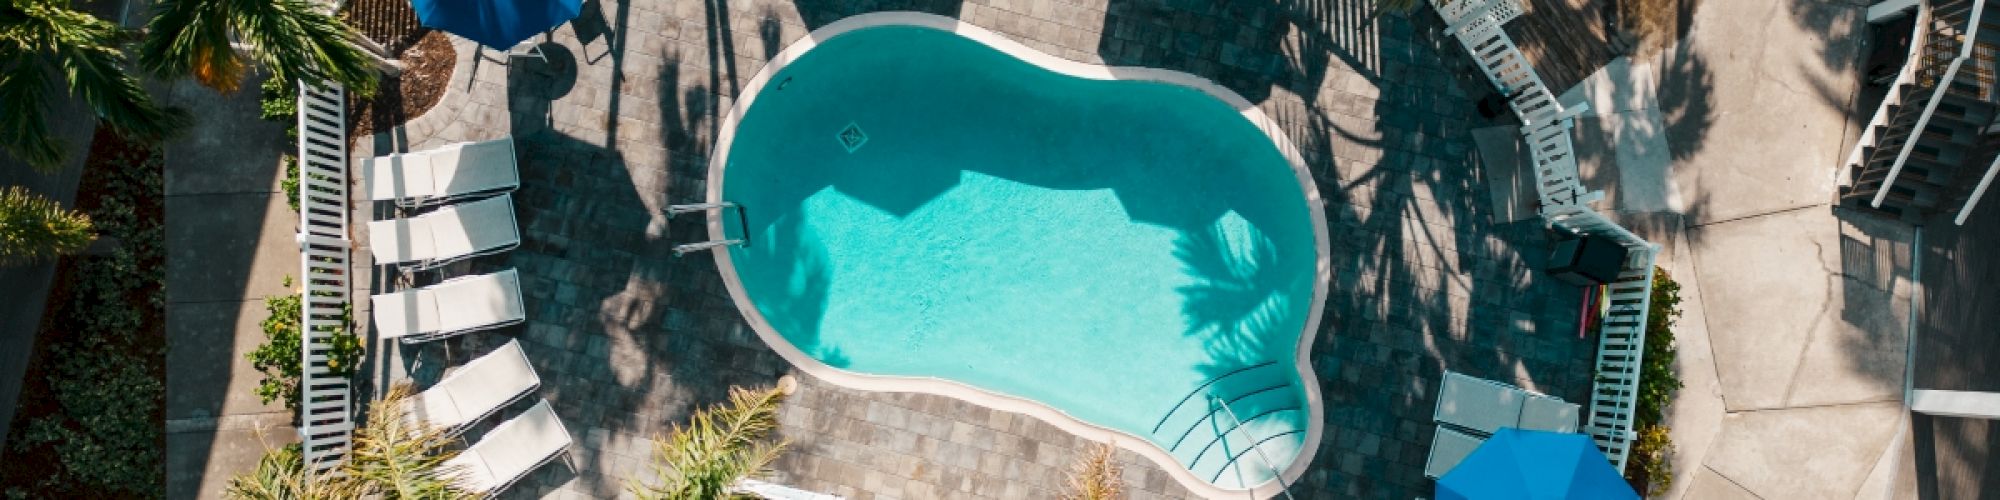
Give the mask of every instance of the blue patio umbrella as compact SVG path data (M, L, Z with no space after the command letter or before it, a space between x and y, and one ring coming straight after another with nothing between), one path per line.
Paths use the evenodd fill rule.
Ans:
M422 25L456 34L490 47L503 48L512 47L524 40L577 17L581 11L583 0L412 0L412 5Z
M1469 500L1638 499L1637 495L1608 461L1587 435L1503 428L1436 482L1436 500L1465 499Z

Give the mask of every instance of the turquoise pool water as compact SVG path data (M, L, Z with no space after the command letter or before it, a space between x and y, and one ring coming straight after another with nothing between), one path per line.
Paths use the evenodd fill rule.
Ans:
M828 366L869 375L940 378L1041 403L1082 421L1141 437L1170 453L1195 475L1224 487L1259 484L1298 455L1310 419L1295 353L1312 303L1317 257L1311 212L1295 173L1270 140L1233 108L1200 90L1165 83L1083 79L1052 72L956 34L911 25L862 28L824 41L776 72L742 116L728 151L722 198L742 205L749 245L728 249L749 300L783 339ZM1257 442L1273 465L1247 452ZM731 213L729 237L743 237Z

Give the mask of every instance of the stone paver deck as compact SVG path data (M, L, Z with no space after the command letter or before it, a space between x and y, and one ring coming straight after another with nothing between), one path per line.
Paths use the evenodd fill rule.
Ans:
M512 135L518 142L523 187L514 194L526 240L518 250L476 261L456 272L521 270L530 320L520 327L408 348L376 343L378 376L435 379L438 371L518 337L545 382L536 395L551 401L579 442L572 464L541 470L508 493L513 497L613 496L648 461L647 437L665 432L697 406L719 401L728 386L768 384L794 370L756 338L735 311L709 257L673 258L671 244L705 239L698 219L660 216L667 203L700 200L717 119L762 61L813 28L864 10L921 10L957 17L1059 56L1093 63L1163 67L1202 75L1240 92L1280 122L1303 151L1327 203L1335 277L1313 358L1327 405L1326 433L1314 464L1293 489L1303 497L1411 498L1431 492L1421 472L1429 443L1436 382L1446 368L1510 382L1584 402L1595 340L1577 336L1578 292L1540 276L1545 237L1536 222L1495 224L1468 131L1480 125L1467 95L1486 83L1468 79L1465 57L1432 15L1367 17L1369 2L1323 4L1105 1L881 2L606 2L545 45L552 61L502 60L463 41L449 92L438 108L401 129L361 140L354 156ZM793 448L777 465L778 481L855 498L1050 498L1085 442L1042 422L941 397L852 391L807 378L782 412L783 433ZM1134 499L1187 496L1157 465L1120 451Z

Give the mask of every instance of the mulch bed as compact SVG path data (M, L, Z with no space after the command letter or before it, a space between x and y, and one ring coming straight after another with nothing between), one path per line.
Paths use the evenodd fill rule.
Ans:
M400 78L384 78L381 88L374 97L349 99L347 107L350 141L401 125L422 115L440 101L451 78L457 56L449 38L442 32L420 28L421 33L414 43L396 55L406 67Z
M164 384L165 327L163 301L163 289L139 290L144 297L127 297L127 304L102 304L90 299L76 297L80 269L91 259L111 257L71 256L58 260L46 305L30 357L5 450L0 450L0 497L12 488L27 493L28 498L108 498L129 497L129 492L102 492L82 484L43 485L47 479L64 477L55 442L16 450L13 442L35 420L65 414L50 380L57 346L73 345L88 334L78 318L87 312L78 308L119 307L141 311L145 330L118 337L119 348L145 361L147 374ZM119 170L160 166L160 162L147 160L157 153L153 146L126 140L102 126L96 130L78 188L74 209L87 212L101 208L109 195L107 185L128 182ZM164 225L164 196L144 200L133 209L139 225L157 227ZM153 421L165 422L163 393L146 407L127 410L149 412ZM135 263L137 269L164 271L164 251ZM165 433L156 436L156 449L165 449ZM69 418L86 418L90 415L65 415Z
M427 30L422 28L409 0L355 0L348 3L343 12L344 21L370 39L382 45L393 55L417 43Z

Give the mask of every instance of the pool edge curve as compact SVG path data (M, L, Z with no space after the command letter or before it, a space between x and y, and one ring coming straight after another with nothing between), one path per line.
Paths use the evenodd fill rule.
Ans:
M1262 110L1235 92L1196 75L1165 69L1097 65L1053 56L991 31L954 18L919 12L893 11L854 15L823 26L788 45L763 65L738 95L718 126L716 141L710 155L705 202L721 203L728 153L740 118L772 75L823 41L857 29L895 25L924 27L950 32L1058 74L1097 80L1139 80L1174 84L1202 91L1232 107L1267 136L1292 169L1306 199L1315 239L1316 257L1313 298L1296 350L1295 362L1309 411L1307 434L1299 452L1278 477L1247 489L1225 489L1195 476L1165 450L1139 436L1089 423L1040 402L995 392L943 378L871 375L831 367L803 352L772 328L748 296L726 248L711 252L733 302L755 333L785 360L814 377L845 387L871 392L912 392L950 397L992 409L1029 415L1077 436L1130 450L1158 464L1182 486L1203 497L1216 498L1250 493L1256 498L1270 498L1302 477L1316 455L1323 430L1324 407L1309 355L1322 317L1330 280L1329 238L1322 200L1296 146ZM726 240L726 227L721 212L709 211L705 222L710 240Z

